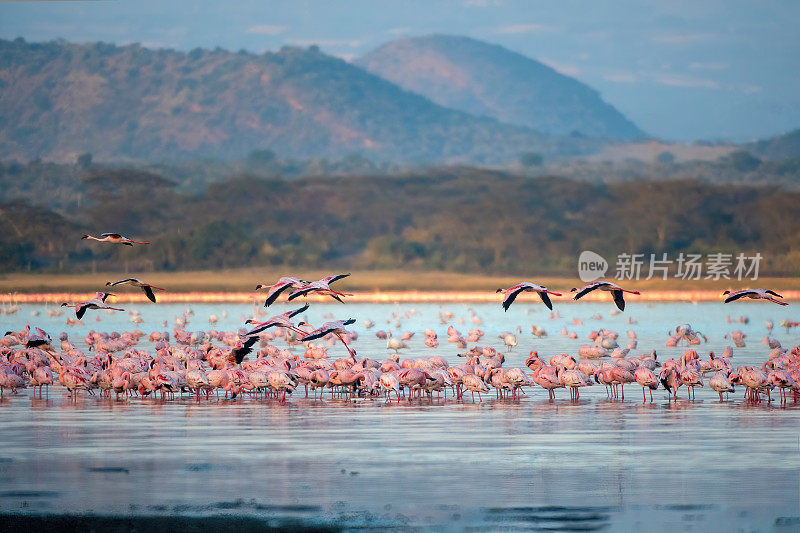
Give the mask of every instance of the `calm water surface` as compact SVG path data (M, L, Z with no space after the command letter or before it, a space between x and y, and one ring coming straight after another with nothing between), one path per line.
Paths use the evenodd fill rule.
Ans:
M446 401L387 402L380 400L306 399L301 389L284 406L270 400L206 401L133 399L122 401L83 396L73 404L62 387L54 387L43 400L26 391L0 401L0 510L4 513L256 517L271 525L459 529L705 531L798 531L800 524L800 409L794 405L745 405L739 392L723 403L709 388L698 390L696 401L667 402L665 392L658 390L653 403L642 404L640 387L633 385L623 401L608 400L602 386L582 390L580 403L573 404L563 389L552 403L542 389L532 389L520 401L496 400L493 393L479 403ZM786 348L800 344L799 331L780 328L781 318L800 319L794 309L749 302L737 305L703 304L638 304L632 300L626 313L611 317L609 304L556 304L563 318L553 319L542 305L520 302L504 314L499 305L311 305L308 321L354 317L360 338L353 345L360 355L382 359L390 352L373 334L377 329L418 332L400 356L443 355L453 364L461 362L437 315L448 310L456 316L448 322L464 333L477 326L487 334L479 344L505 349L498 335L522 325L518 346L508 353L505 366L521 366L532 348L545 357L564 351L575 354L591 330L606 326L619 332L621 345L627 343L626 331L631 328L640 336L636 354L656 349L660 359L680 354L685 348L664 348L668 329L687 322L708 336L700 355L729 345L723 335L739 328L747 334L747 347L734 349L733 365L763 363L769 350L761 344L769 318L776 324L773 334ZM54 336L65 330L77 344L91 328L102 332L135 328L127 314L86 313L85 326L65 326L65 316L48 317L43 306L24 306L16 315L0 316L3 330L38 324ZM214 329L236 329L253 309L248 305L196 305L187 330L209 329L208 315L227 312ZM164 330L187 305L131 305L143 314L142 331ZM439 332L440 349L424 348L422 332L427 326ZM543 327L549 334L540 340L530 334L531 323ZM726 315L749 317L749 324L726 324ZM577 341L559 335L563 325L580 335ZM377 322L370 331L363 326L367 317ZM345 352L338 346L329 350L333 358ZM479 327L470 321L473 312L483 320ZM574 317L583 319L583 326L571 326ZM626 325L629 315L639 323ZM289 308L276 304L276 313Z

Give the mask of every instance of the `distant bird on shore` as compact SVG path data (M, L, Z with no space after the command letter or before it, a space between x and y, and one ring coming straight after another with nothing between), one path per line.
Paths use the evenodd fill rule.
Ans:
M94 298L87 301L74 304L64 303L61 304L62 307L75 307L76 317L79 321L88 309L107 309L111 310L124 311L124 309L114 308L106 304L105 303L106 298L113 293L97 292Z
M255 290L257 291L263 288L269 287L269 289L266 300L263 307L268 307L277 300L281 293L291 288L298 289L308 284L308 282L295 277L282 277L273 285L258 284Z
M761 299L773 302L780 305L785 306L789 304L778 300L773 297L782 298L784 297L771 290L763 289L748 289L732 292L727 290L723 292L723 295L730 295L723 301L726 304L741 298Z
M561 296L561 294L549 290L546 287L529 282L522 282L506 289L497 289L497 293L504 293L505 297L502 303L502 307L507 311L518 295L523 292L537 292L548 309L552 310L553 308L551 301L548 294L551 294L557 296Z
M350 276L348 272L347 274L340 274L326 277L320 280L305 284L293 293L288 299L290 301L300 296L305 296L311 293L315 293L323 295L328 295L340 302L344 303L340 297L349 296L352 294L342 293L331 289L329 285L338 280Z
M156 299L152 289L160 290L164 291L165 289L161 288L145 283L138 279L134 278L129 278L121 280L114 282L107 282L105 286L115 286L125 284L141 288L149 300L156 304Z
M598 281L586 285L580 289L575 288L571 289L571 292L577 292L573 299L576 300L595 290L601 290L611 292L616 306L623 312L625 308L624 293L629 293L639 295L641 292L622 289L619 285L606 281Z
M83 235L81 239L88 239L95 240L101 242L106 242L126 245L129 246L133 246L133 244L145 244L149 245L150 242L135 241L121 235L117 233L104 233L100 235L100 238L89 235Z

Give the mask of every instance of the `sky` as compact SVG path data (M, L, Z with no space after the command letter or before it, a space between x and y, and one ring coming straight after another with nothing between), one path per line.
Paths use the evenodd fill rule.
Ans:
M611 0L607 1L547 0L399 0L279 1L143 0L111 1L0 2L0 38L42 41L60 38L78 42L103 41L124 44L138 42L145 46L186 50L198 47L263 52L289 45L300 46L319 45L323 51L350 60L394 39L437 33L467 36L501 45L542 62L593 87L648 134L668 140L745 141L779 134L800 127L800 3L792 0L693 0Z

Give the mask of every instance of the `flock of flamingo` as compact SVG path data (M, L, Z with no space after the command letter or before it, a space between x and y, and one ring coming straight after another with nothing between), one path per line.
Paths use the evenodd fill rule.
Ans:
M57 383L65 387L74 400L80 390L103 395L154 397L166 400L189 394L199 401L212 398L269 397L283 403L300 385L316 399L327 392L347 399L382 396L389 400L451 397L461 401L469 391L473 402L494 389L496 397L517 398L527 388L542 387L553 401L557 389L569 389L572 401L579 401L581 387L605 385L607 396L624 399L624 386L636 384L642 388L643 402L660 387L667 391L669 401L676 400L680 387L685 386L690 400L709 374L708 386L720 395L733 393L737 384L744 387L747 402L772 401L771 390L778 388L782 405L791 391L795 403L800 397L800 346L786 351L775 338L765 337L770 350L762 367L732 367L730 346L718 358L712 351L705 360L691 347L678 358L659 361L655 350L640 356L629 355L637 346L636 333L630 329L628 348L618 346L619 333L603 328L588 335L593 344L581 345L577 357L562 352L546 360L531 350L523 368L505 367L505 355L490 346L466 345L479 342L484 332L473 328L465 338L452 324L447 329L448 340L463 350L464 363L452 366L441 356L400 359L399 353L415 333L407 332L398 339L382 331L376 333L393 353L382 359L359 356L350 346L359 336L346 328L356 319L331 320L316 328L306 321L292 321L309 308L308 304L264 320L248 319L239 331L185 331L192 314L190 310L177 318L173 333L153 331L147 339L155 344L155 354L136 347L146 334L138 330L107 334L90 331L85 340L89 354L80 351L63 332L57 343L39 327L6 332L0 340L0 394L30 387L41 389ZM350 275L336 274L313 282L287 276L270 285L258 285L255 290L268 289L264 307L269 307L285 294L288 301L314 294L328 296L343 303L349 294L332 289L331 284ZM503 293L502 307L506 311L522 292L536 292L550 311L554 307L549 295L563 295L538 284L524 282L496 292ZM619 311L625 310L624 293L639 294L607 281L596 281L573 291L575 301L595 290L609 291ZM89 310L124 311L105 303L111 293L98 291L92 300L62 305L74 308L78 320ZM743 298L760 299L787 306L778 293L763 288L724 293L726 303ZM685 325L671 331L666 346L699 345L702 334ZM105 284L109 287L128 285L140 288L153 303L158 288L133 277ZM86 239L131 246L150 243L132 240L113 232ZM331 361L326 348L340 341L349 355ZM438 348L438 334L426 328L424 345L430 349ZM505 332L499 336L509 349L518 344L515 333ZM290 350L296 344L305 347L302 358ZM455 316L444 312L440 317L444 325ZM737 346L743 345L743 333L732 337ZM543 329L532 326L533 335L545 336ZM376 324L368 319L363 325L368 330ZM276 345L280 340L288 346L282 349Z

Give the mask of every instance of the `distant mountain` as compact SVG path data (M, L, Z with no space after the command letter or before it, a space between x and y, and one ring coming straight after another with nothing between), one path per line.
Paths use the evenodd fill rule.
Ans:
M796 129L785 134L743 145L743 148L762 158L770 160L793 159L800 159L800 129Z
M505 124L443 107L342 60L321 53L316 46L305 49L286 47L277 52L260 54L198 49L186 53L170 50L151 50L135 44L121 47L106 43L74 44L64 42L32 43L0 40L0 158L34 158L74 161L75 155L90 151L96 160L121 159L146 160L197 157L242 158L252 150L269 148L282 157L336 158L355 152L367 157L386 160L496 163L516 160L522 152L536 151L547 155L576 152L588 145L587 141L548 138L529 128Z
M645 137L644 133L611 105L603 101L594 89L539 62L499 46L465 37L434 35L392 41L356 60L356 64L406 89L424 96L441 105L473 114L492 117L506 123L522 125L553 135L567 135L576 132L586 136L625 140Z

